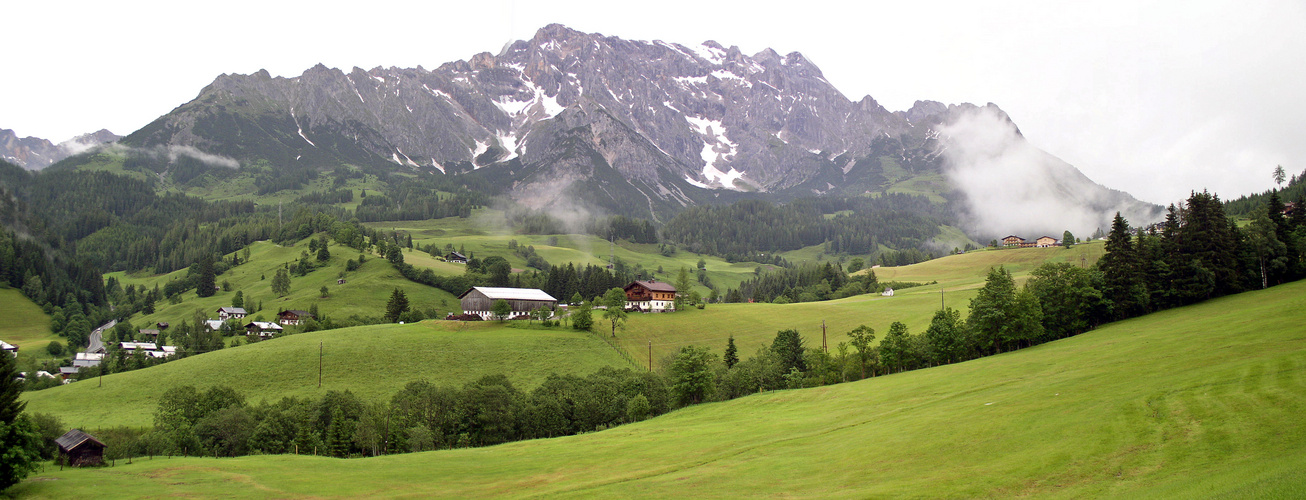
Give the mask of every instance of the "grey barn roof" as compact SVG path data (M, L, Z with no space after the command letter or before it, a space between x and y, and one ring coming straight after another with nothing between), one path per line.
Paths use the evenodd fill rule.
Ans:
M61 450L66 452L71 450L89 440L94 442L103 447L104 443L78 429L72 429L60 437L55 440Z

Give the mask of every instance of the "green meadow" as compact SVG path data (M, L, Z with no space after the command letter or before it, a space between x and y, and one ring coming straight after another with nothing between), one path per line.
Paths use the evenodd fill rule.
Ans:
M395 287L404 290L412 306L421 310L432 308L443 314L459 309L458 299L451 294L436 288L411 282L401 276L390 263L374 254L368 254L363 265L355 271L345 272L345 261L359 258L357 250L334 244L330 245L331 258L324 266L302 277L291 275L290 295L279 297L271 291L271 282L278 268L297 263L302 252L307 251L308 245L306 239L291 248L264 241L251 244L250 260L215 278L218 284L229 282L232 291L219 291L213 297L199 298L192 289L180 295L183 299L179 304L170 304L166 299L156 302L156 312L149 315L139 314L127 319L141 328L160 321L171 322L190 320L198 310L207 317L215 318L218 307L230 306L236 292L243 292L246 309L252 311L258 302L262 301L263 311L258 313L251 312L250 318L261 315L264 320L273 321L278 311L284 309L308 310L315 302L322 314L341 319L354 315L379 317L384 314L385 305ZM105 275L117 277L124 286L128 284L142 285L151 288L185 276L187 269L163 275L129 275L121 272ZM342 285L336 282L343 272L346 283ZM322 285L329 289L326 297L321 296Z
M519 387L530 391L551 373L587 375L604 366L631 367L615 350L592 334L560 329L529 328L503 324L426 321L414 324L372 325L294 335L206 353L139 370L117 373L23 395L30 411L58 414L67 424L87 429L115 426L149 427L159 397L173 386L188 385L204 388L221 384L239 390L252 404L262 400L275 401L287 396L316 397L330 390L350 391L366 400L386 400L410 381L427 380L440 385L459 386L486 375L503 374ZM318 388L319 360L323 380Z
M50 329L50 316L17 289L7 288L0 290L0 329L0 339L19 348L19 362L51 357L44 348L52 341L66 342L63 339L53 334Z
M512 443L493 447L345 460L303 456L255 456L227 459L156 459L95 469L45 470L12 489L11 494L33 498L112 497L443 497L447 498L534 497L675 498L807 497L1298 498L1306 495L1306 429L1300 417L1306 409L1306 336L1299 323L1306 304L1306 282L1298 282L1111 324L1089 333L1027 349L961 363L820 388L767 392L730 401L690 407L647 421L577 436Z

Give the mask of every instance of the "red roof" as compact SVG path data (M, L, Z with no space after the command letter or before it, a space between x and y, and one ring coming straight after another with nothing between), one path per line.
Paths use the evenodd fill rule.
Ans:
M677 291L675 287L669 283L663 282L658 282L654 280L648 281L636 281L624 288L627 290L634 286L641 286L650 290L650 291L667 292L674 293Z

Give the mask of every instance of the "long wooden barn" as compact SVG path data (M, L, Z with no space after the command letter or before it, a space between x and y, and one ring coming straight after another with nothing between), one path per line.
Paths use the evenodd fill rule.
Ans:
M494 303L499 300L505 300L511 308L510 318L524 315L542 306L551 309L556 308L558 300L541 290L536 289L493 287L473 287L459 297L464 314L475 314L487 320L494 318L491 310Z

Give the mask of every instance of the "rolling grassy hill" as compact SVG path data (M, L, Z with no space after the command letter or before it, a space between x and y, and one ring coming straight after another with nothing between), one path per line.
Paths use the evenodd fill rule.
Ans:
M0 290L0 325L0 339L19 348L20 365L29 360L50 358L45 348L50 341L64 341L50 331L50 316L17 289L7 288Z
M1306 282L1299 282L1112 324L1080 336L979 360L821 388L773 392L683 409L655 419L595 433L482 448L348 460L298 456L255 456L231 459L155 459L109 468L44 472L14 488L11 493L32 498L176 496L276 497L512 497L567 496L641 498L692 497L986 497L990 496L1187 498L1300 497L1306 494L1306 429L1300 417L1306 409L1306 337L1300 328L1300 311L1306 308Z
M552 359L535 361L521 351L546 348L555 336L582 338L590 344L556 369L561 372L587 374L603 364L630 365L590 333L583 334L551 330L520 329L494 323L423 322L419 325L378 325L291 336L271 342L210 353L157 367L105 377L114 406L92 411L82 407L88 390L95 394L97 380L83 381L58 390L30 394L34 410L59 413L68 421L97 426L149 424L157 396L174 384L142 381L183 380L194 372L210 383L232 385L252 400L310 394L316 390L316 342L341 342L334 353L351 360L347 366L359 373L390 372L383 378L346 378L336 387L385 398L409 381L424 378L458 385L483 374L504 372L528 388L547 375ZM719 355L733 335L742 357L748 357L773 340L778 329L797 328L810 348L821 346L821 324L824 320L832 353L856 325L870 325L881 339L893 321L902 321L916 334L923 332L940 303L939 288L944 287L947 306L965 311L982 282L987 264L1004 263L1022 276L1042 262L1075 257L1080 250L1092 253L1096 244L1067 249L1024 249L968 253L898 268L877 268L876 272L924 280L931 276L942 277L941 284L904 289L891 299L872 294L831 301L790 304L713 304L702 310L693 309L672 314L631 314L628 324L617 332L617 341L642 367L648 362L651 343L653 367L687 344L706 346ZM393 269L383 259L373 258L349 278L356 291L336 293L319 303L322 312L343 315L329 306L334 299L344 302L343 310L373 301L380 311L391 286L403 286L412 298L435 290L385 275ZM248 291L259 286L257 296L272 297L267 280L257 280L262 268L273 269L285 259L298 256L298 250L260 242L251 253L251 262L231 270L233 282ZM441 352L483 345L500 346L473 357L426 360L414 357L433 333L443 339L463 338L466 347L440 347ZM185 318L205 303L205 313L229 302L232 291L201 300L192 293L180 305L164 306L145 321ZM298 282L319 276L333 280L336 273L323 269L292 281L292 292L317 296L315 285L301 286ZM597 310L595 332L607 334L609 326ZM289 358L298 364L293 377L284 365ZM275 314L274 303L265 301L265 315ZM147 392L135 388L139 384L151 387ZM460 328L468 329L462 334L447 333ZM420 306L436 299L413 302ZM425 254L412 252L405 259ZM337 251L332 261L343 258Z
M700 259L705 260L708 279L721 290L738 287L742 281L753 278L758 263L748 262L729 263L722 258L680 250L668 257L660 254L658 245L618 241L614 245L596 236L579 234L555 235L514 235L504 220L502 212L493 210L477 210L470 219L449 218L424 221L399 221L366 223L370 228L411 233L415 245L452 244L456 249L461 248L481 259L491 256L504 256L517 270L527 270L526 261L508 248L509 240L517 240L520 246L534 245L535 252L551 264L564 265L570 262L582 267L589 264L606 266L611 255L633 267L637 264L654 273L660 267L664 270L653 277L663 281L674 281L681 266L694 272ZM413 261L406 255L406 262L444 273L461 272L462 266L452 269L421 252L415 252ZM706 296L710 289L695 282L695 289ZM796 260L812 260L819 251L813 251ZM557 244L549 244L556 237ZM765 269L773 266L761 265Z
M173 322L190 320L197 310L211 318L216 318L216 308L230 305L236 291L243 291L247 309L252 311L255 304L261 300L264 308L261 313L251 313L251 317L261 315L266 320L273 320L279 309L294 309L307 310L316 302L322 314L341 319L354 315L367 316L382 316L387 301L394 287L404 290L412 306L418 309L434 308L443 314L459 309L458 300L452 294L436 288L411 282L401 276L389 262L373 254L369 254L361 268L345 273L345 261L359 257L357 250L333 244L329 247L332 255L327 265L302 277L292 276L289 296L278 298L271 290L271 283L277 269L287 263L294 264L308 247L306 241L291 247L284 247L267 241L252 243L249 261L217 277L217 283L230 282L232 291L218 291L213 297L199 298L193 290L181 294L183 300L178 304L171 304L166 300L157 301L155 313L150 315L139 314L127 319L139 327L162 321ZM186 269L163 275L135 276L119 272L106 275L117 277L123 285L134 284L151 288L185 276ZM328 297L320 297L321 286L328 286ZM343 272L347 283L338 286L337 279Z
M833 352L839 342L848 341L846 333L863 323L877 330L877 339L883 337L892 322L901 321L914 333L922 333L941 304L940 289L944 290L943 300L947 306L967 313L970 300L983 284L989 268L1003 265L1021 284L1038 265L1050 262L1066 262L1092 264L1103 254L1103 243L1095 242L1066 249L1059 247L976 251L941 258L907 266L877 268L873 270L880 281L939 282L935 284L898 290L894 298L871 294L830 301L789 304L713 304L702 310L689 310L671 314L632 314L625 329L617 332L618 341L639 361L647 362L650 342L655 369L659 360L688 344L705 345L720 355L729 337L734 336L741 355L750 355L763 345L769 345L778 330L791 328L799 330L809 347L820 347L822 338L821 325L825 321L829 348ZM595 331L610 332L610 324L597 313Z
M629 363L594 334L558 329L517 328L496 323L426 321L414 324L374 325L300 334L212 352L151 367L24 394L29 411L56 414L70 425L91 428L121 425L150 427L158 398L170 388L186 384L203 388L220 384L235 388L254 404L263 399L274 401L285 396L317 396L329 390L349 390L366 400L386 400L410 381L427 380L440 385L459 386L485 375L502 373L522 389L530 390L551 373L587 375L603 366L630 367ZM318 388L319 348L322 354L322 388Z

